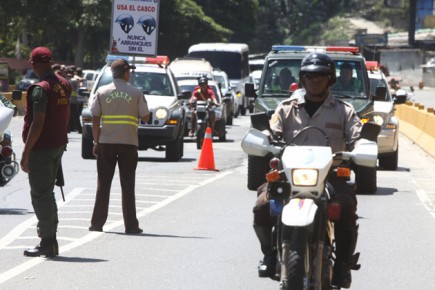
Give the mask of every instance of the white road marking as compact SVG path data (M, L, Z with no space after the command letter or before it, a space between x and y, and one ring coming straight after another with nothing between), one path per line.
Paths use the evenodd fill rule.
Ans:
M435 218L435 207L431 200L423 189L416 189L417 196L418 196L423 205L430 214ZM416 186L419 187L420 187L416 180L415 179L411 177L411 179Z
M168 205L198 188L220 179L232 173L232 171L228 171L226 172L221 172L215 175L210 174L210 178L203 180L195 185L191 185L174 195L169 197L161 202L150 207L144 209L137 212L138 219L144 216ZM39 257L35 257L7 271L0 274L0 285L7 281L47 260L45 258ZM6 249L9 244L16 239L31 226L36 224L37 220L35 216L20 224L0 240L0 250ZM83 245L101 236L105 232L91 232L80 238L59 248L59 254L63 254L75 248ZM67 195L65 203L66 204L86 189L84 188L77 188ZM109 231L113 229L125 225L122 219L106 225L104 226L105 231ZM58 207L64 206L61 203ZM203 178L206 177L204 173Z

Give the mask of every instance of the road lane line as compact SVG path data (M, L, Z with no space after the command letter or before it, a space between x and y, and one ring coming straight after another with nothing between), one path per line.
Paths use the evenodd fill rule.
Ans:
M435 218L435 207L434 205L423 189L416 189L417 196L418 196L423 205L430 214ZM412 176L410 177L412 181L416 186L416 187L420 187L420 186L415 179Z
M12 242L29 228L37 223L37 219L36 216L34 216L23 222L17 226L2 238L0 240L0 251ZM65 203L58 204L58 208L62 207L69 202L75 197L80 194L83 190L86 190L83 188L77 188L70 192L66 197L65 202Z
M228 171L226 172L221 172L195 185L191 185L172 196L153 206L137 212L138 219L167 205L203 186L211 183L223 178L228 175L233 173L233 171ZM38 257L33 257L28 261L0 274L0 285L45 261L46 261L46 258ZM86 235L74 241L59 248L59 253L60 255L85 244L101 236L105 232L91 232ZM17 233L21 234L23 232L30 226L36 223L36 217L33 217L19 225L7 235L0 240L0 250L4 249L9 243L13 241L12 237L17 237ZM109 231L113 229L124 225L123 219L104 226L105 231ZM78 195L84 190L84 188L79 188L74 190L66 196L66 203L73 199L71 194ZM21 230L16 230L18 228Z

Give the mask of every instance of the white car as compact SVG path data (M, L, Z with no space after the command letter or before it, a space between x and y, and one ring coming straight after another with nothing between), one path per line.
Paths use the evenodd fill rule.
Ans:
M169 58L165 56L159 56L155 57L136 57L134 64L137 68L130 72L130 84L140 89L144 92L150 112L150 120L146 123L139 121L138 128L139 150L145 150L152 149L158 151L165 151L165 159L168 161L177 161L181 159L184 153L184 131L186 119L186 112L182 101L184 97L180 92L176 81L172 73L168 68ZM93 159L92 149L93 145L92 124L92 115L87 105L82 112L83 131L82 138L82 157L85 159ZM122 57L133 64L133 57L110 55L107 58L107 64L100 72L90 93L89 102L92 102L98 88L112 82L113 78L110 66L111 62L116 59Z
M86 82L86 87L88 91L92 91L91 90L97 78L99 72L95 70L83 70L83 78Z
M237 118L239 113L240 96L239 98L235 91L231 88L229 79L227 75L224 71L220 70L214 70L213 72L215 80L217 81L220 87L223 97L224 95L225 102L227 102L227 125L233 125L233 117Z
M260 82L262 73L262 70L254 70L256 71L252 71L250 75L250 82L254 84L254 89L258 89L259 87Z
M381 126L381 131L377 138L379 166L386 170L396 170L398 165L398 156L399 146L398 142L399 134L399 119L394 114L394 105L405 102L407 100L394 99L390 91L386 77L381 71L377 62L367 61L366 66L370 82L370 93L375 96L377 87L385 87L386 91L385 100L378 100L374 101L374 105L373 112L369 119L362 121L371 121Z

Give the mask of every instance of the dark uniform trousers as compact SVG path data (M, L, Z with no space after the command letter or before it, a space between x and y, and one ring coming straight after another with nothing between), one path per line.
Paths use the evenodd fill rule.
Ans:
M58 211L54 191L56 177L66 145L61 146L56 148L32 150L29 157L29 174L28 174L31 191L31 198L33 207L38 220L37 227L38 236L42 239L51 239L56 237L56 234L58 222Z
M354 230L356 227L356 221L358 217L356 213L357 207L357 201L354 189L343 179L335 177L331 177L328 181L330 182L336 193L336 198L338 202L342 207L340 220L334 223L336 230ZM270 215L269 201L267 198L267 182L258 188L257 193L258 195L256 203L253 210L254 216L254 225L268 227L272 228L276 223L276 217Z
M97 161L98 181L95 205L91 221L93 226L102 228L106 221L108 216L108 212L111 186L117 162L119 169L120 179L122 194L122 207L125 230L133 230L137 229L139 224L136 216L135 195L135 175L138 159L137 146L122 144L100 144Z

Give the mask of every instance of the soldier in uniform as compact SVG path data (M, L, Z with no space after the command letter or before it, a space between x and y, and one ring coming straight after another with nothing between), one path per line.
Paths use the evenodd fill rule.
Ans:
M311 53L302 60L299 79L307 92L299 98L291 98L282 102L277 108L270 122L271 128L276 136L283 138L288 143L303 127L314 126L323 129L328 135L333 152L342 151L348 149L346 144L353 144L359 137L362 126L361 121L351 105L335 98L329 91L336 81L335 65L328 55L321 53ZM351 277L350 270L352 266L352 258L356 245L358 227L356 223L357 218L356 211L357 202L354 189L342 179L332 177L329 181L337 193L337 200L342 206L342 215L340 221L335 223L335 230L337 253L334 274L333 285L344 288L349 288L351 284ZM260 277L271 277L275 274L276 256L272 243L272 228L276 223L276 218L269 215L269 202L267 198L267 183L258 188L258 197L254 210L254 229L259 240L264 258L258 269ZM306 137L315 140L309 140L310 144L324 144L324 137L318 137L314 135Z
M108 216L108 211L111 186L117 162L119 167L119 172L122 191L122 209L126 234L139 234L143 232L136 217L135 198L135 175L138 159L138 126L139 118L144 122L148 121L150 114L145 97L142 91L128 84L130 77L130 70L136 68L123 59L117 59L110 65L114 79L112 83L98 89L90 107L93 117L93 136L94 142L93 153L97 160L98 181L95 204L91 221L90 231L102 231Z
M51 70L52 53L47 47L38 47L33 50L29 61L32 65L35 73L40 79L38 83L29 87L27 91L27 103L22 136L25 143L21 160L21 167L24 172L28 173L32 204L38 221L37 226L38 235L41 239L41 243L34 248L23 251L25 256L43 256L52 257L58 255L58 243L56 237L58 218L57 207L54 192L55 181L68 140L67 129L69 114L69 100L71 93L71 87L66 79Z

